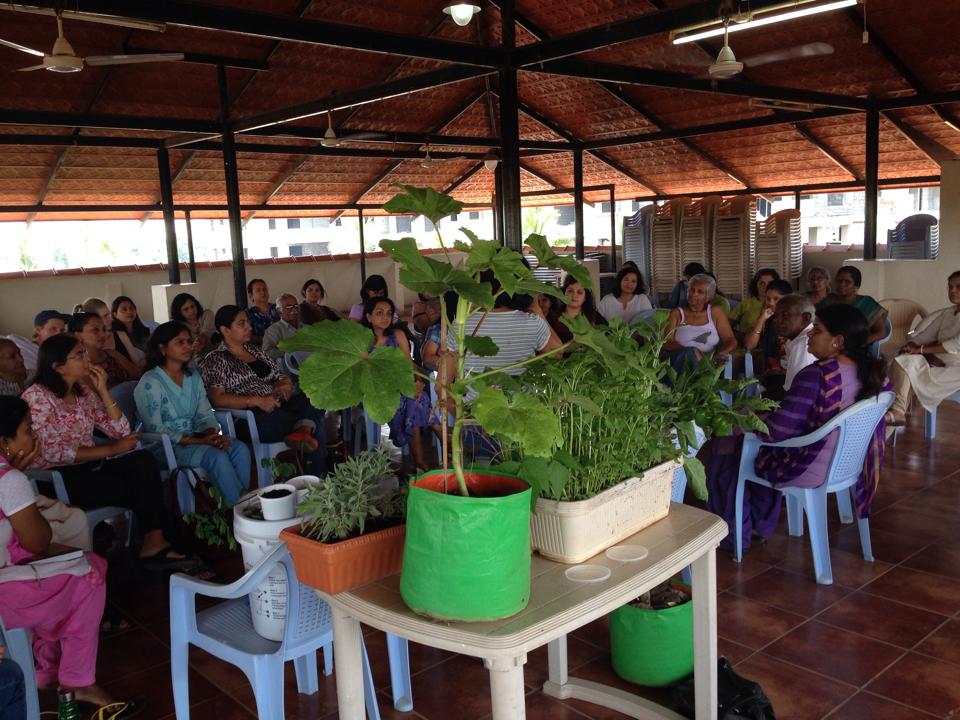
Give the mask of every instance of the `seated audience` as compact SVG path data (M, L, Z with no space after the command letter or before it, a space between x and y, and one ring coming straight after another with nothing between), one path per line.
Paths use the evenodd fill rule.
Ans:
M718 307L729 317L731 310L731 306L730 302L722 293L718 285L713 299L710 304ZM713 279L714 283L717 283L717 277L712 271L705 271L704 274Z
M269 292L267 284L264 280L257 278L250 281L247 286L247 291L250 301L250 305L246 310L252 333L250 342L258 345L262 343L263 336L270 325L280 319L279 311L274 303L269 302Z
M821 306L825 307L835 304L844 304L851 305L863 313L867 320L869 329L868 343L876 342L886 336L884 322L887 316L887 311L871 296L858 294L862 281L862 276L860 270L853 266L843 266L837 272L834 284L834 292L829 295L822 301Z
M72 317L68 325L68 330L83 343L88 361L104 370L106 374L108 386L111 389L122 382L139 379L141 373L137 366L119 352L109 346L109 337L102 322L98 316L92 313L78 313Z
M360 322L364 319L364 307L366 302L370 299L376 297L388 297L388 290L385 278L381 275L374 274L367 277L362 286L360 292L361 301L351 307L348 319Z
M250 481L251 461L249 451L244 443L231 441L220 433L220 427L211 407L199 372L193 371L188 367L193 355L194 342L190 330L180 323L174 321L161 324L151 336L147 348L147 369L134 391L138 414L146 432L170 435L178 466L202 468L228 504L232 506L247 489Z
M896 399L887 415L888 425L899 426L905 424L911 389L925 410L934 411L942 400L960 390L960 271L956 271L948 277L948 297L950 305L927 316L909 336L910 341L900 348L899 353L890 364L890 373L896 395Z
M684 267L681 279L675 285L671 291L666 307L669 309L685 306L689 279L696 275L705 273L706 269L703 265L697 262L691 262Z
M777 442L811 433L858 400L876 396L884 387L883 364L870 358L867 340L868 327L861 313L850 307L836 305L818 311L809 338L809 350L819 361L799 371L779 408L765 418L769 433L760 435L761 439ZM743 547L749 549L752 535L768 538L777 526L782 500L778 487L814 488L824 483L837 438L836 432L810 446L799 448L762 448L757 457L755 470L759 476L774 484L774 489L746 482L743 495ZM729 534L720 547L735 548L735 504L742 436L715 439L707 468L708 509L727 519ZM857 487L857 511L860 518L869 517L883 456L883 425L881 421L871 443L864 472Z
M691 277L688 284L686 306L671 309L665 330L668 340L663 347L666 357L677 372L681 372L690 363L698 362L706 354L713 353L713 361L718 364L724 364L737 343L725 314L721 308L710 304L715 294L715 281L705 273Z
M749 286L750 297L744 299L730 312L729 317L730 324L737 338L741 342L754 328L764 308L765 289L770 282L780 279L778 272L771 268L762 268L756 272Z
M614 281L614 290L602 298L598 308L599 313L608 321L614 318L621 318L625 324L630 324L640 313L653 309L649 299L645 296L646 288L640 272L630 267L623 267L617 274Z
M421 363L424 369L430 372L436 371L440 363L441 339L441 325L439 314L436 322L430 327L423 338L421 352ZM448 325L453 322L457 300L456 292L448 292L444 297L444 304L447 313ZM438 306L440 305L438 298Z
M39 346L48 337L62 333L66 331L66 325L72 316L53 310L43 310L34 317L34 330L32 340L19 335L11 335L7 337L16 344L20 351L27 373L28 379L32 379L35 373Z
M798 372L818 360L808 349L808 337L813 328L815 310L812 301L804 295L790 294L782 298L777 304L773 322L779 336L785 340L783 356L781 360L783 379L783 392L789 391ZM768 368L767 376L773 372Z
M812 266L807 273L807 280L808 290L805 294L809 297L816 309L820 308L824 301L830 293L830 274L823 266Z
M277 361L283 366L284 351L278 347L278 343L282 340L296 335L301 325L301 310L302 304L299 304L294 295L287 293L283 293L277 299L276 305L280 310L280 320L268 327L264 336L262 347L265 354Z
M165 532L170 526L169 519L165 516L160 475L155 459L149 450L137 450L138 434L132 433L128 421L108 392L106 371L90 362L84 345L72 335L59 335L47 339L39 350L37 378L24 392L22 397L30 407L34 430L40 441L40 450L31 464L33 468L58 470L62 476L72 504L88 509L109 505L131 508L144 536L140 554L142 560L155 564L183 564L184 556L176 551ZM94 428L113 440L105 444L94 444Z
M120 331L125 332L138 350L144 352L151 332L139 317L136 305L128 296L120 295L112 303L111 310L113 321L112 325L115 332Z
M119 719L131 717L142 708L132 703L114 703L108 693L94 683L101 616L105 607L107 562L98 555L87 553L74 561L27 566L31 558L47 551L53 538L51 527L39 510L32 486L22 470L36 457L40 449L32 428L30 407L21 398L1 397L0 402L0 613L7 627L27 627L31 630L36 680L38 687L56 687L61 692L72 691L78 701L109 707L108 716ZM25 712L19 716L7 715L0 708L0 716L26 718Z
M121 329L112 331L114 319L110 307L102 300L98 298L87 298L83 303L75 306L74 313L92 313L98 315L103 321L105 332L113 331L113 337L108 347L115 350L133 363L140 369L143 365L143 352L137 348L125 330Z
M606 325L607 321L598 311L595 305L592 291L585 288L571 275L567 275L562 285L562 289L567 298L566 303L556 302L546 319L562 343L570 342L573 338L571 331L562 321L562 317L573 318L582 314L592 325L602 324Z
M325 320L337 321L341 319L339 313L334 309L322 304L325 298L325 291L323 286L317 279L309 279L302 286L302 295L304 299L300 304L300 317L303 324L308 325Z
M423 347L430 329L440 320L440 302L438 297L431 297L428 293L418 293L418 299L412 306L410 319L406 327L406 333L409 339L412 339L412 354L414 362L419 366L423 366Z
M5 338L0 338L0 395L10 395L19 397L26 385L27 373L20 350L12 340Z
M194 339L194 361L198 360L210 350L212 345L212 338L215 333L213 313L208 309L204 309L198 300L188 293L179 293L172 299L170 316L171 320L179 322L185 325L189 328Z
M773 319L777 306L781 299L792 292L792 287L789 282L782 280L774 280L767 285L764 294L764 307L752 331L743 337L743 348L749 352L758 349L759 362L755 366L765 390L765 396L776 397L780 394L784 378L782 360L785 350L785 339L780 335Z
M305 395L296 390L290 378L284 374L277 363L251 342L252 332L247 313L236 305L225 305L218 310L215 317L215 325L223 340L222 345L209 353L200 361L201 372L211 405L215 408L248 409L252 411L261 442L270 443L283 441L295 447L305 448L306 471L316 475L324 475L326 468L326 445L322 411L312 407ZM249 440L249 431L244 423L238 423L237 430L242 440Z

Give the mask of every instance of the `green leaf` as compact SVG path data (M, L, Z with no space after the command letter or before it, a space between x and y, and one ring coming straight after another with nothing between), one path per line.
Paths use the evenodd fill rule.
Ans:
M571 257L561 257L555 253L544 236L535 233L528 236L524 243L531 248L538 261L540 267L546 267L563 270L571 275L586 289L593 291L593 282L590 273L579 261Z
M708 496L705 468L700 460L694 457L684 459L684 470L686 474L689 485L695 497L702 501L706 500Z
M608 335L608 330L602 326L592 325L582 313L572 318L562 317L561 321L572 331L574 341L595 351L599 360L608 366L606 367L615 374L619 374L626 370L624 360L635 359L635 353L629 354L622 350Z
M564 488L570 477L570 469L556 459L532 456L528 456L523 459L518 469L517 474L520 479L528 483L532 489L531 505L533 510L537 497L546 496L559 500L563 495Z
M407 355L398 348L381 347L368 352L374 341L372 330L357 323L324 321L302 328L297 335L281 342L281 349L288 351L308 351L312 354L302 363L299 379L300 386L309 398L314 407L332 411L363 404L370 418L376 422L385 422L392 418L398 407L401 394L413 398L415 391L412 370Z
M551 296L565 303L568 299L561 289L555 285L539 281L532 278L530 279L521 279L516 284L515 293L527 294L531 295L544 294Z
M465 345L468 352L478 356L489 357L495 356L499 353L499 348L491 338L487 336L478 336L468 335L465 339Z
M401 283L411 291L429 293L434 296L440 296L451 290L475 305L485 308L493 308L494 300L490 283L479 283L472 275L449 264L422 255L413 238L403 238L399 240L382 240L380 245L390 258L401 266L399 277Z
M567 401L573 405L577 405L588 413L597 416L599 416L603 414L602 408L590 398L582 395L567 395Z
M440 193L431 188L420 188L408 185L398 185L403 191L384 204L384 209L391 213L398 214L413 213L426 216L436 225L443 217L459 213L463 207L462 203L445 194Z
M473 414L487 433L499 435L519 444L524 455L550 457L559 442L561 434L560 421L551 409L541 404L537 398L524 394L519 394L510 400L500 388L488 387L480 391L473 405Z

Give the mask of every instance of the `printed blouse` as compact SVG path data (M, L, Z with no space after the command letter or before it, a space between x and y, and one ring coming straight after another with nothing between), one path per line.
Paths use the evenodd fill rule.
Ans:
M274 394L274 383L280 378L282 371L279 365L254 344L247 344L243 348L256 358L253 363L248 363L235 356L224 346L213 350L199 362L204 384L207 388L218 387L230 394L244 396L265 396ZM265 364L270 371L262 377L251 367L259 363Z

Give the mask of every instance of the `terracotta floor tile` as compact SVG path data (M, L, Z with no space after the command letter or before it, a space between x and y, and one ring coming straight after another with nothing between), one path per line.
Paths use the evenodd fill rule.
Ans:
M540 689L549 676L548 663L548 646L541 646L528 654L527 663L524 669L524 679L527 686L532 689ZM568 636L567 644L568 666L570 673L574 673L577 668L609 652L609 641L606 648L602 648L587 643L573 636ZM604 638L596 638L596 643L600 644Z
M298 692L293 663L286 663L284 675L284 696L285 720L311 720L335 712L337 705L335 675L325 676L320 672L318 676L318 692L309 695ZM256 715L256 700L251 686L243 676L239 681L224 691L229 695ZM390 705L389 700L380 702L381 709Z
M736 562L730 553L723 551L718 551L716 558L717 584L718 591L722 591L751 578L763 572L772 566L767 563L763 562L747 554L742 562Z
M849 593L849 590L836 586L819 585L812 579L802 575L777 568L773 568L756 577L735 586L731 589L733 593L775 606L788 611L808 617L813 615L836 602Z
M943 717L960 707L960 686L957 666L914 653L909 653L883 674L868 685L866 689L870 692L928 712L938 716Z
M390 684L390 668L386 643L386 637L383 632L378 631L364 635L364 639L376 688L388 688ZM422 645L418 643L410 642L409 646L410 670L412 675L453 657L454 653Z
M576 709L567 701L563 701L546 696L542 692L536 691L526 695L526 716L528 720L585 720L588 716ZM628 716L617 714L623 719Z
M928 541L912 537L905 537L898 534L873 527L871 521L871 544L875 560L893 564L898 564L927 545ZM856 525L851 525L830 536L829 540L831 549L837 549L853 554L861 554L860 538Z
M904 507L911 501L907 500L878 513L870 519L871 530L889 532L904 538L931 543L946 537L956 536L958 522L948 521L946 517L948 510L952 512L955 508L944 509L941 505L937 511L921 512ZM922 506L933 508L939 505L927 500ZM941 513L941 517L932 517L930 513Z
M763 654L770 655L855 686L861 686L877 675L902 655L904 650L854 633L813 621L800 626L764 649Z
M169 663L169 649L143 628L135 627L128 631L111 636L101 637L98 649L98 668L110 668L109 677L114 680Z
M744 660L748 657L753 654L754 650L744 645L732 641L719 636L717 641L718 647L718 656L726 657L731 664L735 664Z
M771 703L778 720L810 720L823 717L856 692L856 688L830 679L761 653L757 653L735 667L737 673L760 684Z
M952 615L960 609L960 582L942 577L919 572L901 567L892 570L864 587L862 591L945 615Z
M670 707L672 702L670 688L657 688L640 686L626 681L617 676L613 669L610 656L606 654L577 669L575 676L579 678L604 684L634 694L639 695L653 702ZM580 700L565 700L565 704L597 720L620 720L626 716L616 711Z
M834 584L851 589L856 589L875 579L894 566L889 563L877 560L873 562L865 561L860 553L855 554L831 547L831 567ZM790 553L777 567L802 574L815 581L816 575L811 550L808 546L803 553Z
M915 651L960 666L960 620L950 620L916 647Z
M956 580L960 580L960 547L951 547L942 543L934 543L915 554L902 563L905 567L925 572L944 576Z
M758 650L805 621L805 617L729 592L721 593L718 599L718 635L754 650Z
M570 635L589 644L592 644L605 650L609 649L609 621L606 615L588 624L573 631Z
M105 690L115 698L142 698L147 702L144 712L137 716L140 720L155 720L169 715L174 712L171 676L169 663L146 671L114 680L104 678L101 683ZM197 704L221 694L217 688L196 672L190 671L189 682L191 704Z
M468 720L479 719L491 712L489 676L479 659L462 655L454 655L451 659L427 669L412 677L414 707L417 712L432 720L451 716L451 710L455 708L456 720Z
M853 720L857 719L872 720L919 720L936 717L918 710L866 692L860 692L846 703L827 716L827 720Z
M889 599L867 594L860 591L847 596L817 616L816 620L907 649L911 648L918 642L944 622L944 616L902 604Z
M193 706L190 710L192 718L214 718L218 720L249 720L258 716L228 696L222 694ZM176 720L176 714L167 715L163 720Z

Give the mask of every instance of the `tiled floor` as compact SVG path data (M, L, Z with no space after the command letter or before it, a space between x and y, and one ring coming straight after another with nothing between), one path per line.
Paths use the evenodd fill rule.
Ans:
M809 546L804 538L789 538L782 527L766 546L753 549L738 566L727 554L718 553L719 646L742 674L759 682L771 699L779 720L960 718L960 500L960 445L954 444L960 425L960 407L949 403L941 409L938 441L924 441L918 418L888 453L874 517L871 522L876 563L861 560L856 527L841 527L832 512L831 541L835 585L819 587L813 580ZM112 601L133 624L133 629L101 641L98 678L117 696L142 696L150 700L144 719L172 717L166 591L157 580L118 588ZM488 678L477 660L415 645L411 646L415 712L402 714L390 707L385 643L381 632L369 632L366 638L385 718L475 720L490 714ZM255 716L252 693L243 675L200 651L193 651L191 683L192 717L230 720ZM569 652L576 675L663 698L663 691L641 689L619 680L611 669L604 623L599 621L570 637ZM621 718L626 716L579 701L560 702L543 695L539 688L546 677L546 653L542 648L529 656L526 672L528 718ZM321 678L320 692L312 696L297 695L291 667L287 667L286 717L316 719L336 716L335 678Z

